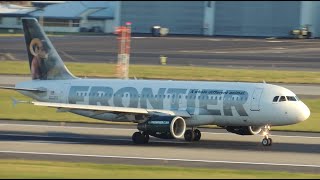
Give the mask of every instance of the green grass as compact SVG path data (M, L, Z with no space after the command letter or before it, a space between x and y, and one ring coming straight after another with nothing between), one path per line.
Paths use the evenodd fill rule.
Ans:
M188 80L199 80L222 81L231 81L254 82L263 82L263 80L269 83L309 83L320 84L320 72L298 71L262 70L234 69L212 68L188 66L171 66L137 65L130 65L129 75L132 79L134 77L145 79L165 79ZM74 75L84 77L84 76L91 77L106 77L110 78L115 77L115 64L97 63L83 63L67 62L66 65L68 68ZM27 61L1 61L0 74L8 74L29 75L30 73L29 66Z
M57 113L55 108L51 108L36 106L29 104L19 104L15 107L13 107L11 97L13 97L19 100L31 100L17 92L8 90L0 90L0 119L26 120L39 120L46 121L69 122L74 122L97 123L115 123L117 122L112 122L97 120L81 116L66 112L62 113ZM311 115L308 120L295 125L283 126L272 127L272 130L302 131L315 132L320 132L319 120L320 118L320 99L303 99L303 103L304 101L311 111ZM215 126L210 126L211 127L217 127Z
M143 179L169 178L190 179L196 179L209 178L213 179L222 178L257 178L262 179L269 178L276 179L274 178L288 179L295 178L299 179L320 178L320 174L302 173L294 173L274 171L241 170L214 169L204 168L193 168L171 167L156 166L124 165L97 164L89 163L75 163L52 161L42 161L20 160L0 160L0 179L9 178L21 179L24 178L47 178L78 178L85 179L89 178L91 179L102 178L109 179L114 178Z

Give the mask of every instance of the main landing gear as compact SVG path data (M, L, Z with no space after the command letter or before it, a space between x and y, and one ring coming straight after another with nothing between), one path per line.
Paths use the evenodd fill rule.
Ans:
M270 126L267 125L262 128L262 132L264 137L262 141L262 145L265 146L271 146L272 144L272 139L267 136L269 136Z
M184 136L185 140L190 142L193 141L199 141L201 137L201 133L200 130L197 129L193 130L193 128L191 129L189 129L185 131Z
M149 134L148 134L144 132L140 133L142 132L136 132L132 135L132 139L135 144L147 144L149 141Z

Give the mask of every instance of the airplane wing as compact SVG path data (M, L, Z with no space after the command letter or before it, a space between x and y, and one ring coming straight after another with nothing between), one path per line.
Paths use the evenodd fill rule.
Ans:
M113 113L122 113L135 114L156 115L167 115L176 116L187 117L191 117L189 113L187 111L181 110L170 110L152 109L136 108L122 107L104 106L92 105L74 104L58 103L44 102L32 101L31 103L35 105L40 106L52 107L67 110L75 109L82 110L86 110L97 111Z

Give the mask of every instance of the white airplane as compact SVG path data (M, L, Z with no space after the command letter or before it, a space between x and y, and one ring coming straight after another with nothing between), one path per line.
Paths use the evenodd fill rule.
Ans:
M199 141L201 137L201 132L195 128L201 125L216 125L223 128L232 133L243 135L255 135L260 134L264 137L262 141L262 146L269 146L273 143L269 135L270 126L280 126L298 123L307 119L310 115L310 110L293 92L285 88L275 85L264 83L218 82L177 81L165 80L133 80L111 79L82 79L74 76L67 68L36 19L32 18L23 18L22 21L32 77L31 81L18 83L13 87L0 87L4 89L12 89L36 100L31 102L33 105L58 108L58 112L69 112L100 120L124 122L136 122L138 131L132 135L133 142L137 144L148 143L150 135L159 138L170 139L184 137L186 141Z

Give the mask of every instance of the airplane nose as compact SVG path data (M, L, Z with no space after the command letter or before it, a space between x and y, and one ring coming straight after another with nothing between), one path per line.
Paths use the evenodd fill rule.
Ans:
M298 113L299 111L298 119L300 122L305 120L309 118L310 114L310 110L305 104L301 102L302 104L301 103Z

